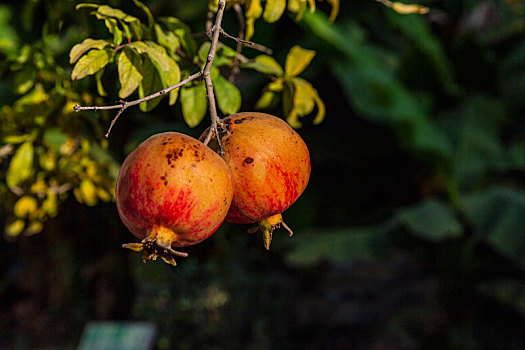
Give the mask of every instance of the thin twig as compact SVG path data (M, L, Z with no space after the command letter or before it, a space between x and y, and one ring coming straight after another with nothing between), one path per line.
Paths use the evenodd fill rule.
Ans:
M226 0L219 0L217 12L211 40L210 48L205 66L203 70L203 76L205 83L211 121L210 131L205 139L204 144L208 144L210 141L213 134L215 134L219 149L219 153L221 156L224 154L218 130L218 127L223 127L217 114L217 111L211 76L211 69L216 50L221 29L221 24L226 3Z
M240 40L237 42L236 55L232 64L232 69L229 76L228 80L233 83L235 76L240 72L239 65L239 55L241 54L243 46L241 39L244 40L245 34L245 24L244 15L242 11L242 7L237 3L234 8L239 24L239 28L238 35Z
M202 69L201 71L189 76L185 79L176 84L140 99L128 102L123 100L118 104L107 106L83 106L75 105L74 109L76 112L88 110L98 111L101 110L106 110L119 109L118 114L114 117L105 136L107 139L115 123L120 116L127 108L158 97L163 95L192 81L199 78L205 73Z

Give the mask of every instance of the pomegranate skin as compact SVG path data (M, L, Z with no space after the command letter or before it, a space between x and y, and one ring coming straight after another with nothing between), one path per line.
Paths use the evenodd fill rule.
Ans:
M142 243L132 243L124 246L137 251L144 251L144 260L155 260L159 255L164 261L175 264L165 253L169 252L173 255L186 256L187 254L174 251L171 247L183 247L199 243L213 234L225 219L233 196L233 184L231 171L223 159L201 142L189 136L175 132L166 132L152 136L139 145L125 160L118 175L116 190L118 212L124 224L135 236L142 239Z
M271 241L271 236L274 228L282 225L291 232L282 220L280 213L286 210L296 201L306 188L310 177L311 167L309 152L305 143L299 135L285 122L281 119L268 114L253 112L242 112L230 116L222 120L225 129L221 136L221 141L224 153L223 158L230 167L234 178L234 196L226 220L231 223L244 224L258 222L263 234L267 250ZM217 150L219 146L214 143L209 146ZM206 135L206 131L201 138Z

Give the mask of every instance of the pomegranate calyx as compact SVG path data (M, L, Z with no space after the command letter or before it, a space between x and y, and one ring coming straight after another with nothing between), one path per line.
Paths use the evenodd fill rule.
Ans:
M166 263L176 267L176 262L173 256L182 257L187 257L188 253L176 251L171 246L172 240L170 236L174 233L164 228L153 228L144 239L139 243L131 243L123 244L122 247L137 252L143 251L142 261L145 263L149 261L154 261L159 257Z
M293 236L293 231L286 225L282 218L282 214L276 214L266 218L259 221L258 224L259 224L258 228L261 230L263 238L263 242L266 250L269 250L270 245L272 240L273 232L276 228L283 227L289 232L289 236ZM254 232L253 228L247 232Z

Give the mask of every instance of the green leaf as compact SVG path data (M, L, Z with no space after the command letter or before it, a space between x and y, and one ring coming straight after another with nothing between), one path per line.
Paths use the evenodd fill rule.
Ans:
M169 56L163 47L149 41L145 42L139 41L135 41L137 42L132 42L129 46L132 48L136 49L138 53L143 54L147 54L152 60L156 64L164 71L168 71L170 68Z
M198 125L204 118L206 114L207 109L206 90L204 83L200 83L195 85L190 86L186 85L181 88L181 104L183 116L185 121L189 127L194 127Z
M317 227L299 232L301 239L290 242L292 246L285 257L287 263L298 266L309 266L317 264L323 261L328 261L336 264L351 263L356 261L373 260L377 254L376 250L385 236L378 228L372 227L348 228Z
M143 78L142 74L140 73L142 68L142 61L139 55L132 49L125 47L121 52L117 59L119 78L121 88L119 92L119 98L126 98L137 89L141 82Z
M109 63L110 59L111 52L106 49L94 49L89 51L86 55L82 56L75 65L71 74L71 80L78 80L83 78L86 76L94 74L98 71L103 68Z
M440 201L434 200L427 200L412 207L399 211L393 220L393 224L399 224L404 226L413 234L429 241L436 242L451 238L456 238L462 235L463 230L461 225L451 209Z
M97 91L100 96L107 96L107 92L105 90L103 86L102 80L103 72L104 74L104 69L100 69L95 75L96 81Z
M31 177L33 173L34 149L32 142L25 142L18 148L16 152L11 159L6 175L6 183L8 187L16 187Z
M285 71L288 76L296 76L303 72L311 62L315 55L315 51L311 50L304 49L297 45L291 48L286 58L285 67Z
M447 137L430 117L428 107L402 83L398 77L384 61L384 52L382 48L363 44L360 33L362 29L355 23L343 29L329 22L320 11L313 14L305 14L304 20L314 34L324 40L326 44L330 44L334 52L334 56L343 55L345 59L335 59L330 63L333 74L339 81L352 104L362 117L391 126L396 131L400 141L405 147L419 156L424 155L429 161L440 162L442 166L450 163L452 156L452 148Z
M219 75L213 82L214 86L215 93L217 97L217 102L220 109L225 115L229 115L238 112L241 106L241 94L237 87Z
M179 19L175 17L163 17L158 20L165 24L167 28L174 32L178 38L184 50L189 57L194 57L197 50L197 45L194 40L192 36L192 32L190 28L183 22Z
M278 95L276 92L266 89L264 89L263 93L256 103L255 108L260 110L269 108L273 107L276 103L276 102Z
M152 29L155 22L155 20L150 10L145 4L138 0L133 0L135 5L144 11L148 19L148 26L150 30Z
M111 17L128 22L139 21L136 17L129 15L123 12L122 10L113 8L109 6L105 5L100 5L97 10L97 13L105 17Z
M154 64L153 64L149 58L145 58L143 62L141 71L143 78L139 86L139 98L142 98L159 91L163 89L163 83L158 71ZM146 112L150 111L154 108L160 103L161 97L156 98L143 102L139 106L141 111Z
M81 4L77 4L75 8L77 10L84 8L92 8L97 9L97 8L102 5L91 3L79 3Z
M59 128L55 127L50 127L52 128L47 128L45 132L44 131L43 140L45 145L52 147L56 150L59 150L63 144L67 141L68 138L67 135L62 132Z
M525 269L525 230L525 194L509 188L501 187L494 187L482 192L471 195L467 197L461 202L468 219L473 225L477 235L501 254L517 264L523 269Z
M15 75L13 83L14 87L15 94L24 94L28 92L34 85L37 73L34 67L30 65L26 65L24 68Z
M277 21L283 14L286 7L286 0L267 0L266 3L263 15L263 17L266 22L273 23Z
M94 40L89 38L80 43L75 45L71 50L69 55L70 59L69 63L72 64L76 62L84 53L92 49L103 49L111 43L106 40Z
M118 24L116 19L112 18L108 18L104 20L104 22L110 33L113 34L113 43L116 45L120 45L122 42L123 35L121 30L118 28Z
M253 69L260 72L264 74L270 74L275 75L279 77L283 75L283 69L279 64L273 57L266 55L258 55L252 60L246 63L242 64L242 68L248 68Z
M166 33L161 27L159 24L155 24L154 28L155 30L156 37L159 44L163 46L167 49L169 53L174 54L176 51L181 45L179 40L176 35L172 32L170 31Z
M170 67L166 73L165 71L165 88L176 84L181 81L181 72L179 66L175 60L169 57L169 61ZM179 88L172 90L169 94L169 105L173 105L176 101L179 93Z

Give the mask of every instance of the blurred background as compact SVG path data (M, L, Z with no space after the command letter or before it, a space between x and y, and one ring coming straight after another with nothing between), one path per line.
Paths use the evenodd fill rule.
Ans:
M176 130L197 137L209 125L208 119L191 130L182 119L179 105L169 107L165 100L149 114L132 107L123 114L108 140L102 138L114 113L73 113L74 100L105 104L118 100L116 70L108 67L102 81L108 96L102 98L94 78L70 82L69 49L87 37L108 38L107 29L86 11L75 11L76 0L32 0L0 4L0 225L5 231L0 243L0 349L69 349L78 347L86 325L94 321L140 321L155 326L154 349L525 349L525 7L522 1L430 0L418 2L431 7L429 15L401 15L373 0L342 1L339 16L332 25L324 19L331 8L323 1L315 14L306 13L300 24L286 16L273 25L258 20L253 41L274 48L274 56L282 65L289 48L297 44L318 53L304 75L315 87L326 104L326 120L313 126L313 115L302 118L299 132L311 151L312 173L308 188L294 205L282 215L295 234L290 239L284 230L276 230L270 252L264 250L260 236L246 233L249 227L225 224L204 243L184 249L191 255L173 268L161 262L143 264L139 255L121 248L121 244L136 240L120 222L112 196L115 177L124 158L140 141L159 131ZM204 31L207 5L205 0L147 1L154 16L173 15L188 23L196 34ZM241 71L235 83L243 93L242 111L252 110L267 79L258 73ZM114 0L107 3L144 19L132 2ZM236 33L236 17L230 10L223 21L231 33ZM268 112L282 116L280 107ZM245 49L248 58L258 53Z

